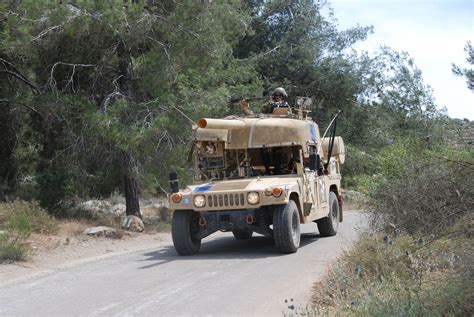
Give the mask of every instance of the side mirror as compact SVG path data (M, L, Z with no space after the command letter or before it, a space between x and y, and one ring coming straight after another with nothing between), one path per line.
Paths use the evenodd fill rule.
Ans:
M169 180L171 193L174 193L179 192L179 182L178 177L176 172L171 172L169 175Z

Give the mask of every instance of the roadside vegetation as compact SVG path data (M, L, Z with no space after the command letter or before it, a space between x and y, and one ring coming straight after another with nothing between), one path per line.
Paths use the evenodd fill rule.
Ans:
M0 203L0 263L6 263L20 260L24 260L27 255L28 248L25 243L32 233L47 234L56 234L59 228L57 220L49 214L35 202L17 201L5 203Z
M0 264L27 260L33 255L46 251L53 250L61 245L69 245L72 240L87 240L86 233L87 228L97 228L96 236L117 239L127 238L135 235L129 231L137 231L133 228L129 228L127 233L123 226L125 208L122 197L113 196L103 200L91 200L70 208L61 217L53 216L44 209L35 201L29 202L17 200L10 202L0 202ZM163 199L154 199L144 200L142 219L145 227L143 233L152 234L158 232L168 232L170 228L170 215L167 207L163 205Z
M406 140L398 142L382 150L376 160L377 171L368 183L368 204L366 208L371 220L371 226L331 268L326 278L315 285L313 301L315 308L312 314L371 316L468 316L474 313L474 216L472 212L474 205L474 188L471 183L474 176L474 155L472 147L457 144L455 138L437 145L427 140Z

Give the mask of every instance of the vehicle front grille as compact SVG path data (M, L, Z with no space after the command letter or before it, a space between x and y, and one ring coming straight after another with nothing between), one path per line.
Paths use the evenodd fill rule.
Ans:
M213 194L207 196L208 206L216 208L217 207L232 207L237 206L241 207L244 206L245 202L245 198L243 193L231 193L229 194Z

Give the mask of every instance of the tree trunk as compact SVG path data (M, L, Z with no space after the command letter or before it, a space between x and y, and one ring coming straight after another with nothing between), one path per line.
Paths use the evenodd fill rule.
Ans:
M126 215L134 215L141 218L141 215L138 196L138 187L137 174L134 170L136 166L133 156L130 152L124 152L122 160L122 166L124 178L124 193L126 201ZM121 76L118 81L120 90L128 102L130 102L131 96L131 76L132 78L131 69L131 56L130 49L126 47L125 43L122 41L118 44L117 51L119 72Z
M123 158L123 168L124 176L123 174L124 186L124 191L126 202L126 215L133 215L141 218L141 214L140 209L138 196L139 188L138 183L134 169L136 165L130 153L124 153Z
M4 105L0 103L0 133L2 140L2 144L0 148L0 200L5 200L8 192L14 190L16 183L17 165L15 161L15 148L17 144L17 138L14 120L14 116L12 115L11 106L8 104Z

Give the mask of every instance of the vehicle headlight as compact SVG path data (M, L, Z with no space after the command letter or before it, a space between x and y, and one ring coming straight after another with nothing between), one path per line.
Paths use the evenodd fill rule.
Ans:
M206 200L205 196L201 195L197 195L195 196L194 197L194 204L195 206L201 208L199 207L204 207L206 204Z
M264 192L266 196L270 196L272 195L273 187L269 187L265 189Z
M259 202L259 196L258 192L249 192L247 195L247 200L249 204L254 205L258 204Z

